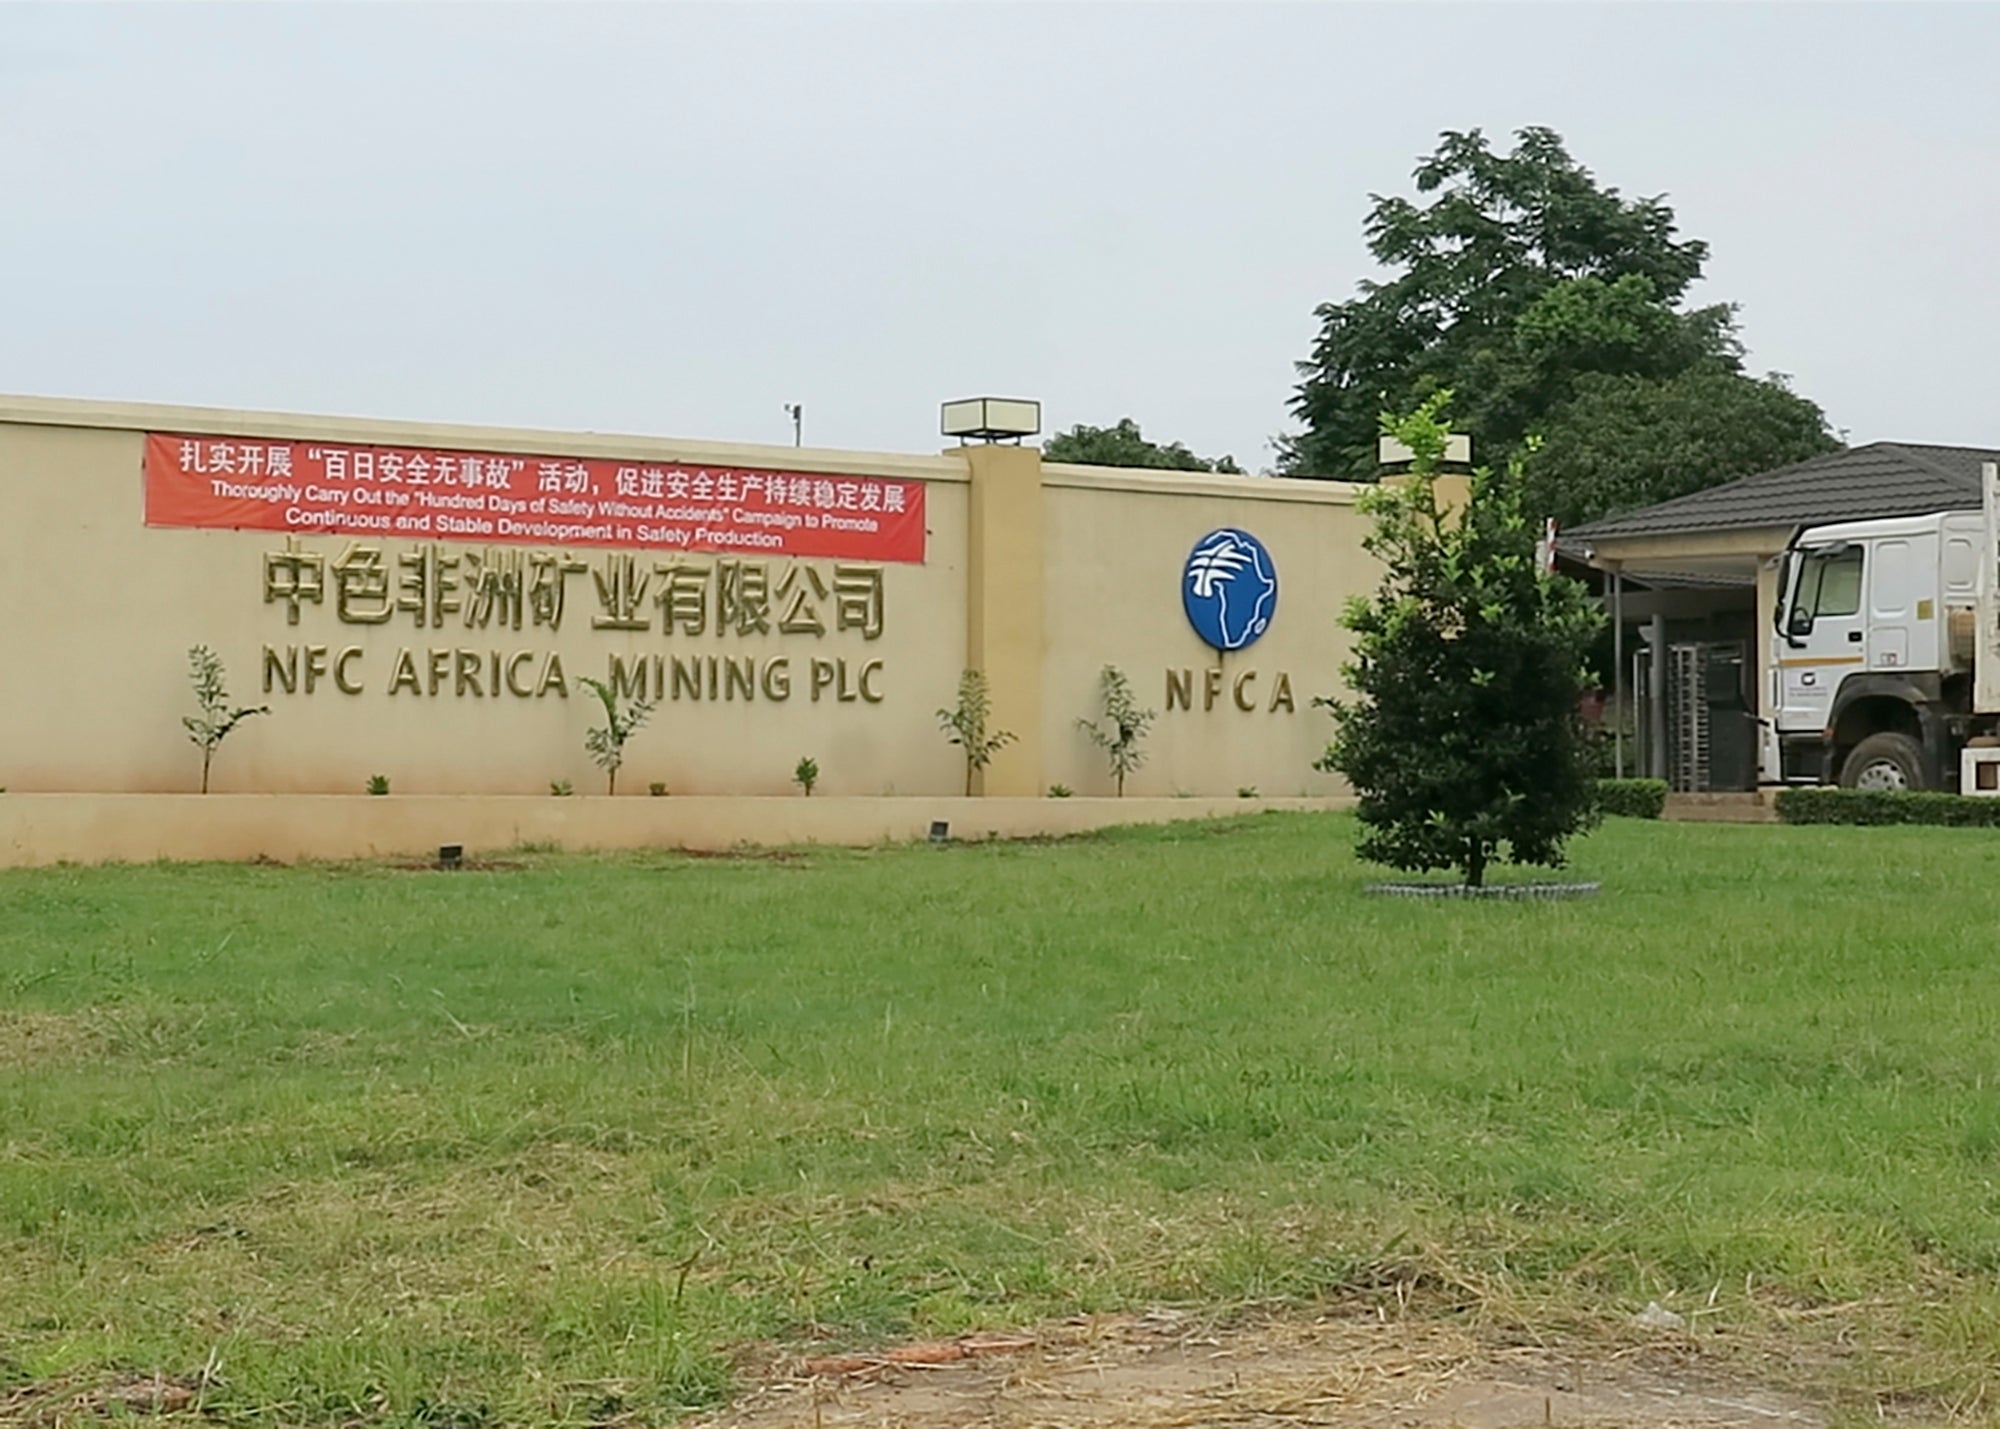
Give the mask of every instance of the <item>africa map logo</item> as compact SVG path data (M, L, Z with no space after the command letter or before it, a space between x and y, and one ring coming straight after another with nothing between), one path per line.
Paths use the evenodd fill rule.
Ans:
M1221 528L1201 537L1188 557L1183 574L1183 603L1188 618L1196 633L1214 649L1227 651L1245 648L1266 632L1274 616L1277 600L1277 581L1274 564L1267 549L1253 536L1239 528Z

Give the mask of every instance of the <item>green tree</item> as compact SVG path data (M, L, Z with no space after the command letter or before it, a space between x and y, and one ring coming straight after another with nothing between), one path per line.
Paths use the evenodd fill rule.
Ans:
M1553 517L1565 529L1613 512L1639 508L1838 449L1818 406L1792 393L1778 376L1761 380L1705 366L1660 381L1628 376L1589 376L1579 382L1574 397L1550 417L1541 447L1525 458L1522 508L1533 519Z
M1157 717L1156 710L1140 708L1132 691L1128 677L1115 666L1105 665L1100 676L1102 722L1080 718L1076 723L1106 755L1108 769L1114 779L1116 795L1122 798L1125 779L1143 765L1145 756L1142 745L1150 726Z
M605 725L591 727L586 731L585 746L590 758L607 774L607 795L615 795L616 778L623 762L625 745L649 717L655 706L655 701L636 700L622 710L611 685L586 675L579 681L598 698L605 714Z
M1605 375L1660 381L1699 366L1732 373L1741 360L1728 309L1712 307L1680 315L1657 299L1650 278L1631 273L1609 282L1590 276L1552 285L1521 312L1506 340L1473 353L1464 378L1477 396L1462 417L1490 453L1514 455L1530 433L1546 430L1549 416L1574 398L1580 383Z
M1005 730L989 730L988 723L991 711L990 691L983 672L969 668L962 671L955 707L938 709L937 717L948 742L961 747L966 766L965 795L972 795L975 776L986 768L998 751L1016 739L1016 734Z
M1053 435L1043 445L1043 457L1047 461L1090 465L1215 472L1225 474L1242 474L1230 455L1212 459L1200 458L1178 442L1163 446L1144 438L1137 422L1123 417L1114 427L1073 426L1069 431Z
M1357 638L1344 672L1353 698L1316 701L1332 710L1337 733L1318 767L1343 774L1359 795L1360 855L1405 871L1458 868L1469 886L1480 886L1494 860L1559 867L1565 841L1595 818L1589 754L1579 711L1585 659L1602 619L1576 581L1542 572L1535 557L1535 531L1520 509L1516 484L1481 470L1472 478L1468 504L1456 517L1439 511L1432 478L1444 448L1449 391L1435 394L1406 419L1381 419L1381 431L1402 440L1415 454L1410 482L1379 487L1365 499L1376 525L1365 543L1386 569L1375 595L1350 601L1342 622Z
M1458 428L1472 435L1475 453L1504 467L1540 432L1544 457L1552 461L1581 428L1558 418L1596 378L1663 383L1695 371L1742 389L1722 404L1731 408L1760 399L1763 385L1741 373L1742 350L1730 304L1684 309L1681 300L1707 260L1707 244L1678 236L1673 210L1659 197L1628 199L1575 162L1554 130L1520 130L1511 153L1498 154L1480 131L1448 132L1413 174L1420 201L1376 195L1365 229L1370 251L1390 276L1363 282L1355 299L1319 307L1320 332L1300 374L1291 409L1304 430L1280 441L1280 468L1295 475L1374 480L1381 411L1408 411L1441 389L1459 393ZM1666 432L1662 444L1727 449L1731 430L1688 409L1689 432ZM1733 478L1768 466L1769 443L1747 441L1720 463ZM1781 460L1797 460L1824 447L1786 448ZM1814 417L1819 409L1794 397Z
M209 646L198 644L188 650L190 680L199 709L198 715L181 717L191 742L202 751L200 792L205 795L209 790L212 759L224 740L245 719L270 713L268 706L234 707L227 689L227 678L223 663Z

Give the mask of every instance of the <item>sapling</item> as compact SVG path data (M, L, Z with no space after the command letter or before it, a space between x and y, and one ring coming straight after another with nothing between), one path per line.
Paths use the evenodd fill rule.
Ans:
M1126 777L1144 763L1144 753L1141 746L1150 725L1156 717L1156 711L1138 708L1126 675L1115 666L1106 665L1100 677L1102 721L1079 719L1077 724L1106 755L1109 771L1114 778L1117 797L1122 797Z
M618 770L622 766L624 746L644 723L654 708L654 702L639 700L621 710L616 696L609 684L586 675L579 681L596 695L606 715L605 725L589 728L585 738L585 746L592 759L607 773L607 794L614 794Z
M962 748L966 762L965 794L971 795L976 774L987 766L996 752L1017 738L1012 732L1001 730L989 731L990 698L985 677L981 671L967 669L962 674L958 687L956 707L939 709L936 715L949 742Z
M226 672L220 658L205 644L197 644L189 649L190 678L201 713L181 718L190 739L202 752L201 794L209 792L210 768L214 754L229 734L246 718L270 713L268 707L232 707L226 685Z

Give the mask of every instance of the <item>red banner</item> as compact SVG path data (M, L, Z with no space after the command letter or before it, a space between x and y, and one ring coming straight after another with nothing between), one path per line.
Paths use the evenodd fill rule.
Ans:
M925 485L921 481L697 465L149 433L144 462L146 524L154 526L239 529L337 535L786 556L917 563L925 559Z

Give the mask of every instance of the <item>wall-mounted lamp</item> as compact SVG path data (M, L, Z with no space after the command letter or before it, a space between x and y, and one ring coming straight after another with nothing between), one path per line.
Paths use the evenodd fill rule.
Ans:
M943 403L941 407L941 431L944 436L990 443L1005 440L1016 440L1039 433L1041 424L1040 402L1031 400L982 397Z
M1469 469L1471 462L1471 438L1463 434L1449 434L1445 439L1444 448L1440 458L1440 466L1447 470ZM1385 467L1403 468L1414 460L1414 453L1407 445L1393 437L1381 436L1378 440L1378 462Z

